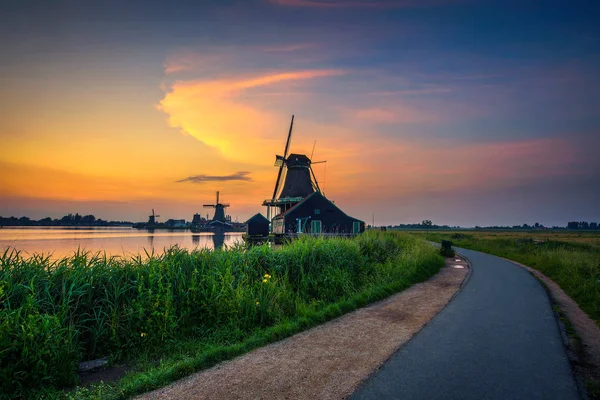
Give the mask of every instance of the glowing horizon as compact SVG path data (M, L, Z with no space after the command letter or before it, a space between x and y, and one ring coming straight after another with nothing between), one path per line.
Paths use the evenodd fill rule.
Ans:
M316 140L315 159L328 161L314 168L325 194L351 215L369 222L373 213L380 224L412 223L431 218L434 223L465 226L522 223L565 224L570 220L598 220L600 162L594 149L600 147L596 69L600 66L600 54L584 50L599 42L592 11L566 11L565 7L529 4L511 7L501 2L429 1L387 1L256 0L219 6L199 6L191 2L174 9L166 3L149 4L144 18L133 18L144 5L135 1L127 5L109 4L104 8L81 4L50 7L38 14L35 5L18 5L0 19L5 31L0 46L8 61L0 69L4 115L0 120L0 215L39 218L77 212L115 220L144 221L152 207L166 217L190 220L220 190L232 216L241 220L264 210L260 203L272 194L276 173L273 156L282 153L291 114L296 115L291 151L310 155ZM503 27L517 14L523 21L509 32ZM475 14L481 25L469 24ZM538 16L541 7L548 17Z

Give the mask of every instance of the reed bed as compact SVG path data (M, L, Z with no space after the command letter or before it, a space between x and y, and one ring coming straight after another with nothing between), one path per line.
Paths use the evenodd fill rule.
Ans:
M263 246L248 248L238 247L222 251L188 251L174 246L161 254L148 254L128 259L83 251L57 261L45 255L22 256L18 251L7 250L0 256L0 392L9 397L18 397L41 391L48 396L121 398L168 383L179 377L335 317L423 280L437 272L443 263L436 251L421 239L396 233L369 232L352 239L301 238L279 249ZM108 356L112 362L123 361L136 364L139 369L115 385L69 392L58 392L53 388L70 388L78 383L77 367L79 362Z

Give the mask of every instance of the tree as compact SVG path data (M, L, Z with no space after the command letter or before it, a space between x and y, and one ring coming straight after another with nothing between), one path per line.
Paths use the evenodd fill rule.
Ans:
M94 223L96 220L95 216L93 215L87 215L81 218L81 222L86 225L90 225Z
M431 220L423 220L421 224L422 225L426 228L428 229L432 227L432 225L433 225Z
M575 221L570 221L572 222L568 222L567 227L567 229L578 229L579 227L579 223Z

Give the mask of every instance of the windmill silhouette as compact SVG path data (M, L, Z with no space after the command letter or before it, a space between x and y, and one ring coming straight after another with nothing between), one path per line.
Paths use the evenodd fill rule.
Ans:
M215 209L215 213L213 218L212 221L227 222L227 220L225 214L225 208L229 207L231 205L229 204L223 204L219 202L219 191L217 191L216 194L216 203L214 204L206 204L202 206L205 208L213 208Z
M272 197L263 201L263 206L267 206L267 218L270 222L269 231L273 234L275 242L283 238L287 239L306 234L315 235L335 235L350 236L358 234L364 231L364 222L346 214L322 193L311 164L323 163L327 161L312 162L311 158L314 154L315 142L310 157L304 154L290 153L294 116L292 117L283 155L276 155L275 166L279 168Z
M149 225L153 225L157 223L156 220L161 215L156 215L154 209L152 209L152 215L149 216L148 223Z
M276 155L275 166L279 167L278 173L272 198L263 202L263 205L268 207L267 212L269 220L271 213L271 207L276 207L281 214L289 209L306 197L315 192L321 192L319 185L311 165L317 163L322 163L327 161L312 162L310 158L303 154L289 154L294 120L293 115L291 122L283 155Z

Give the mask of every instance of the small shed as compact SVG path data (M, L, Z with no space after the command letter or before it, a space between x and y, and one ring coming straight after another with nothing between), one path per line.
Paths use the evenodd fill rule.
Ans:
M276 234L302 234L306 233L315 235L322 234L351 235L360 233L365 230L365 223L362 221L347 215L332 202L319 192L314 192L285 212L277 216L273 220L273 232Z
M269 236L269 227L270 223L268 219L261 214L257 213L248 220L246 222L246 232L248 236Z

